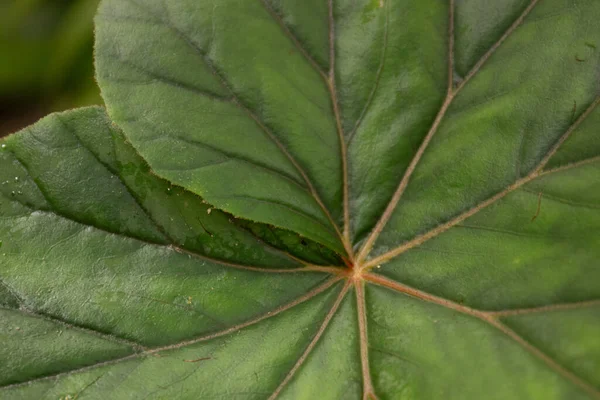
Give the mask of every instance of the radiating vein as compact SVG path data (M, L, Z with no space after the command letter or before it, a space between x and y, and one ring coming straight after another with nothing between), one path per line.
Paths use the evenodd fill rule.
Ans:
M551 369L596 399L600 399L600 391L590 384L560 364L555 360L527 341L500 321L495 313L474 309L408 286L383 276L367 273L362 276L366 281L407 295L420 300L436 304L461 313L469 315L487 323L499 330L521 346L531 354L543 362Z
M363 400L376 399L375 389L374 389L371 378L369 362L369 347L367 321L366 306L366 302L364 292L364 283L361 279L354 283L357 305L357 314L360 342L361 367L363 382Z
M162 352L177 349L231 334L245 328L256 324L262 321L273 317L313 298L325 291L341 280L341 277L336 277L313 289L302 296L288 303L278 307L266 313L242 323L220 331L192 339L169 345L147 349L144 351L116 359L98 363L81 368L39 378L32 379L28 381L4 386L0 386L0 390L6 390L21 387L35 382L61 378L105 366L117 364L122 362L147 356L156 355Z
M476 63L467 74L462 82L457 87L456 91L458 91L464 87L471 79L483 66L488 60L518 27L522 24L525 19L531 12L540 0L530 0L529 4L522 13L511 25L504 33Z
M280 269L261 267L256 267L232 263L224 261L211 259L180 247L170 246L174 250L178 252L210 261L222 265L228 266L236 269L267 273L286 273L309 272L320 272L329 273L333 275L339 275L342 268L307 264L303 267L295 268L280 268Z
M361 261L365 260L372 248L375 242L383 230L396 208L409 183L411 177L432 139L438 130L441 123L453 101L465 86L481 69L486 62L517 28L540 0L532 0L529 5L519 17L482 57L473 67L465 77L463 81L454 89L453 81L454 63L454 0L451 0L449 5L448 30L448 84L446 97L431 127L407 168L396 190L382 215L365 242L358 255L357 260Z
M558 168L548 171L543 171L545 166L560 147L592 112L600 103L600 97L598 95L580 116L557 141L532 171L526 176L518 180L493 196L485 200L448 221L421 235L379 256L374 258L363 264L363 268L368 269L388 261L412 248L416 247L446 231L487 207L495 203L509 194L520 188L524 185L542 176L546 176L553 172L558 172L564 170L564 168Z
M322 336L339 307L347 292L350 286L350 282L348 280L342 289L318 330L303 353L292 368L288 373L280 384L267 400L272 400L276 399L295 374L301 367Z
M565 240L563 239L573 238L572 234L563 236L547 234L539 233L522 232L505 229L493 228L494 227L460 224L455 226L455 228L461 228L473 230L480 230L495 233L512 235L522 237L532 238L539 239L546 239L551 238Z

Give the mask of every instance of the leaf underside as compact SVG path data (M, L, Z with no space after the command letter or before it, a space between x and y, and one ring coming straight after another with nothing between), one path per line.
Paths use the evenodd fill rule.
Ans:
M600 45L600 4L595 0L217 0L103 0L96 19L96 69L107 109L89 108L54 114L1 142L0 169L0 399L168 399L600 399Z

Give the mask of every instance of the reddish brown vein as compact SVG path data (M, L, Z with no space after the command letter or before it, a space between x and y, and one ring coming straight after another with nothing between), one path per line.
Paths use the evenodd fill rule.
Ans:
M275 316L302 303L307 301L328 289L336 283L341 280L341 277L336 277L329 280L325 283L310 291L304 295L291 302L279 307L260 316L229 328L209 335L182 342L172 345L162 347L149 350L145 353L151 354L158 353L163 351L176 349L194 344L200 342L210 340L219 337L224 336L260 322L264 320Z
M418 299L429 302L434 303L459 312L480 318L486 313L451 301L408 286L395 281L380 275L372 273L363 273L362 276L364 280L381 286L386 287Z
M364 291L364 283L362 279L354 281L357 305L357 313L360 342L360 350L363 384L363 400L377 399L370 375L369 357L368 348L369 350L368 337L367 318Z
M210 340L230 334L275 316L313 298L327 290L342 279L341 277L335 277L308 292L302 296L284 305L278 307L260 316L218 332L170 345L153 348L124 357L112 360L102 362L66 372L61 373L38 378L23 382L0 387L0 390L9 389L28 385L34 382L58 378L91 370L103 366L112 365L129 360L151 355L155 355L161 352L177 349L197 343Z
M420 235L388 252L381 255L370 260L363 265L363 269L369 269L384 263L397 256L415 247L419 246L425 242L437 236L458 224L499 200L531 180L528 176L516 182L512 185L488 199L445 223L440 225L424 234Z
M496 328L515 341L531 354L536 357L557 373L595 398L600 398L600 392L594 387L567 369L536 347L527 341L506 325L500 322L496 313L477 310L425 292L405 285L385 277L370 273L365 273L362 278L370 282L393 290L427 302L433 303L458 312L472 316L481 320Z
M350 286L350 282L347 281L334 303L332 307L327 314L323 322L313 338L301 356L291 370L290 370L281 383L275 390L269 398L269 400L272 400L278 397L278 396L300 368L303 364L322 336L345 296Z
M373 229L359 253L357 259L360 263L367 257L375 242L388 222L407 187L411 177L433 137L436 133L445 115L453 101L465 86L476 74L509 36L513 33L540 0L532 0L529 5L519 17L500 38L482 57L473 67L466 76L464 80L454 89L453 87L454 59L454 0L451 0L449 9L448 46L448 80L446 97L431 127L420 146L404 174L397 188L384 212Z

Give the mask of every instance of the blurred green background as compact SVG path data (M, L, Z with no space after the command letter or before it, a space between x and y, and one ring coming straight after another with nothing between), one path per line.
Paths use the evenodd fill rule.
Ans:
M86 105L102 103L94 78L93 65L93 19L99 0L0 0L0 137L18 130L34 122L48 113Z

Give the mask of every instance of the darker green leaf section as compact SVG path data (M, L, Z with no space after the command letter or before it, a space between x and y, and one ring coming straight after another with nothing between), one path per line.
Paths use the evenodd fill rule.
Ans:
M14 308L18 308L21 302L21 301L17 295L8 285L1 281L0 282L0 307Z
M299 258L318 265L324 265L343 266L344 262L337 253L326 247L318 243L291 231L264 224L260 224L240 219L233 219L235 225L247 230L257 237L276 248L282 249Z

